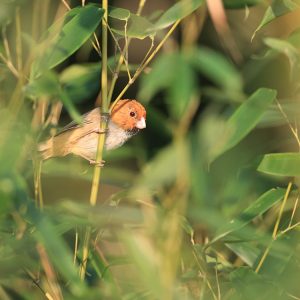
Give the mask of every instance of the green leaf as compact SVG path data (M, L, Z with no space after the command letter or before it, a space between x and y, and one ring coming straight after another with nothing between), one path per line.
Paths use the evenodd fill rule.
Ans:
M132 13L131 12L128 22L128 24L125 32L125 26L123 23L120 29L115 26L112 27L112 31L122 36L124 36L132 38L143 39L147 37L151 37L155 34L155 30L153 28L153 24L145 18Z
M61 101L72 118L79 123L81 122L81 117L77 111L71 99L67 93L62 87L60 83L57 75L52 71L48 71L38 78L30 83L26 86L25 91L28 95L34 98L37 98L44 95L57 98Z
M239 296L237 299L250 300L258 298L258 294L260 300L276 299L281 293L276 285L271 283L262 276L254 272L251 268L245 267L241 267L230 273L230 280L234 288Z
M72 65L63 71L60 76L60 81L65 91L72 100L72 102L80 102L85 100L94 95L99 89L100 85L100 81L101 63L93 63L78 65Z
M253 34L252 39L254 38L257 32L263 28L263 27L271 22L278 17L279 17L295 10L299 8L300 2L299 0L274 0L272 4L268 7L263 17L263 18Z
M210 49L201 47L193 50L189 55L189 59L192 65L216 84L228 91L235 92L240 92L242 89L242 81L240 76L235 67L220 54Z
M115 7L109 6L108 11L108 16L112 18L124 21L129 19L131 14L129 10L121 8L117 8Z
M253 6L259 4L265 0L223 0L224 7L227 9L237 9Z
M56 95L58 94L59 86L59 82L57 76L54 72L49 71L45 73L42 76L31 82L25 87L25 92L28 96L36 98L46 95L51 96Z
M281 176L300 176L300 153L272 153L270 154L266 154L258 167L258 171L268 174L272 175Z
M49 30L49 36L40 44L38 52L38 57L34 63L32 69L32 76L34 77L38 76L45 71L58 65L70 56L84 44L93 33L100 22L104 12L104 10L94 5L87 5L87 6L78 8L78 7L68 12L65 16L63 25L59 28L56 22Z
M229 234L238 230L245 226L255 218L263 214L283 198L285 191L284 189L281 189L272 189L266 192L258 198L258 199L242 212L240 216L232 220L225 225L211 242L214 243L219 240L223 238Z
M160 56L154 64L150 74L143 76L141 90L138 98L148 101L160 90L165 89L167 93L167 103L171 115L177 119L182 117L190 101L196 85L194 72L182 53L173 53Z
M190 14L202 5L205 2L202 0L184 0L180 1L175 4L164 13L158 20L155 24L153 28L156 30L159 30L167 27L173 24L174 23L178 20L182 19Z
M185 144L182 143L178 144L172 144L160 151L158 155L147 165L136 184L135 188L133 192L137 194L143 193L149 191L151 192L164 186L172 183L178 175L182 168L186 167L187 162L183 159L187 157L187 148Z
M211 162L219 156L239 143L258 123L266 110L274 100L276 96L276 91L274 90L264 88L260 88L247 99L234 113L229 119L226 123L223 129L223 133L221 137L216 137L216 141L214 153L212 155Z
M260 254L260 253L259 249L253 246L248 242L233 242L231 243L225 243L226 247L227 247L232 251L243 261L249 266L252 267L254 266L256 261Z

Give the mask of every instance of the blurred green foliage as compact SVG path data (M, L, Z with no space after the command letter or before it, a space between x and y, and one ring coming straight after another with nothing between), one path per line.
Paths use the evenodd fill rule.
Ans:
M147 107L147 128L121 148L105 154L106 163L102 173L97 207L88 204L93 170L89 164L77 157L56 158L42 163L41 172L35 160L37 143L71 119L80 122L80 115L99 104L101 62L100 29L104 12L99 2L93 1L79 1L1 0L0 5L0 165L0 299L214 299L300 299L298 276L300 270L298 192L300 162L300 143L298 134L299 106L299 1L224 0L219 7L214 0L208 5L202 0L163 1L112 1L108 10L109 44L108 76L111 82L116 75L117 83L112 94L113 99L145 61L176 22L180 21L180 25L135 84L126 92L126 98L136 98ZM83 255L82 246L86 227L91 229L90 250L85 281L80 280L79 275ZM122 54L125 59L117 75L118 62ZM37 200L43 195L44 209L38 207ZM290 29L280 35L275 31L285 26ZM217 14L228 16L215 22ZM281 20L289 15L288 24Z

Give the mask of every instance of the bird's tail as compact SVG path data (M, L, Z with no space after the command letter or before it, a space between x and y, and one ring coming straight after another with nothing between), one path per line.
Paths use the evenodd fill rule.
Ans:
M43 160L45 160L51 158L53 155L54 157L53 148L53 138L51 138L46 141L39 144L38 147L38 151L42 159Z

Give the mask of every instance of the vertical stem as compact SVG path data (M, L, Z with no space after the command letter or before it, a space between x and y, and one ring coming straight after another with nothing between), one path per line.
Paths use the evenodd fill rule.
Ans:
M109 103L107 95L108 90L107 87L107 30L108 8L108 0L102 0L102 6L105 11L102 21L102 59L101 82L101 93L102 97L101 108L101 113L104 115L101 117L100 128L100 132L103 134L99 134L97 150L96 161L94 171L91 191L90 198L90 205L95 206L97 201L98 189L101 176L101 171L100 162L102 161L104 145L105 141L105 134L107 127L108 120L107 115L109 111ZM89 246L91 237L92 229L89 225L86 230L83 247L82 259L82 263L80 271L80 278L84 281L86 270L89 253Z
M108 0L102 0L102 6L105 11L102 20L102 61L101 80L101 84L102 104L102 112L107 114L109 105L107 95L108 88L107 87L107 41L108 29L107 25L108 19Z

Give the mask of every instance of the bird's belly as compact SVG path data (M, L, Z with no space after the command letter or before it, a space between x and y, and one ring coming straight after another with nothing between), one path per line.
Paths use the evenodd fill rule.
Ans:
M79 139L74 148L72 152L75 154L83 157L90 160L94 160L96 156L98 141L99 134L95 133L91 133Z

